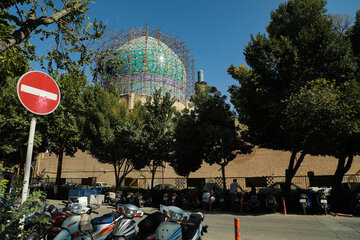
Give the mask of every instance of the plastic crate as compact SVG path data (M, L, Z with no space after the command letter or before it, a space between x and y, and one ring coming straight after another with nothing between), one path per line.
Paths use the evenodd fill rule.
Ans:
M83 190L75 189L70 189L68 193L68 199L78 199L76 198L84 196L83 194Z

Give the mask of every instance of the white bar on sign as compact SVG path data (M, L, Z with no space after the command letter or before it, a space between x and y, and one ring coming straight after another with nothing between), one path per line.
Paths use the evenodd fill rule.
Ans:
M35 95L42 97L46 97L48 99L55 100L56 102L57 98L57 94L56 94L39 89L29 86L22 84L20 90L27 93Z

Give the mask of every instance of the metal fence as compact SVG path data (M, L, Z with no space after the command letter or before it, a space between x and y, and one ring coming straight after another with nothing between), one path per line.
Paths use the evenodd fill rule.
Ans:
M191 178L178 177L176 178L154 178L154 185L160 184L172 186L178 189L184 189L189 187L187 183L198 180L204 183L215 183L222 187L223 185L223 181L222 177ZM127 178L124 183L124 185L128 186L144 188L150 188L151 182L151 178ZM296 176L292 178L292 183L302 188L310 188L310 183L308 176ZM235 178L240 186L245 190L250 190L250 187L246 185L246 179L250 179L247 177L226 177L226 185L228 189L231 182L232 183ZM285 176L263 176L257 178L263 178L266 186L268 186L276 182L285 182ZM345 175L342 182L360 182L360 175ZM66 178L65 182L73 184L81 184L82 180L81 178ZM55 182L55 178L47 178L45 182Z

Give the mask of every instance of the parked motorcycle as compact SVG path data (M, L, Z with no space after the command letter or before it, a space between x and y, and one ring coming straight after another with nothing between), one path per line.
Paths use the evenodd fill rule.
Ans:
M304 214L306 214L306 213L311 206L312 205L312 201L311 197L308 194L302 193L301 192L299 201Z
M162 212L166 218L164 222L160 223L160 224L156 230L156 239L161 240L171 240L175 239L180 240L184 239L195 240L200 239L204 232L207 232L207 226L202 225L204 218L203 214L199 213L189 214L185 212L181 209L177 207L173 206L168 206L160 205L160 212Z
M127 203L132 204L136 203L135 202L135 194L131 192L128 192L127 195L126 199L127 197Z
M272 194L267 194L265 197L265 204L266 208L270 210L274 213L276 213L279 206L278 201L277 201L275 196Z
M90 206L86 207L79 203L72 203L68 205L68 209L71 211L72 215L65 219L62 225L62 229L59 233L53 240L68 240L72 239L81 240L91 239L102 240L106 239L111 233L113 231L115 223L121 218L121 213L117 211L113 213L103 215L103 216L92 219L92 213L98 213L93 210L99 208L99 205Z
M256 194L246 193L244 194L245 204L245 208L247 212L257 212L260 208L260 201L258 200L258 196Z
M135 204L140 207L144 207L145 203L144 197L141 193L137 193L135 196Z
M171 201L169 197L169 193L165 192L163 195L163 201L162 201L164 205L171 205Z
M360 192L356 193L355 192L353 199L351 201L352 211L353 209L354 214L359 216L360 214Z
M204 210L208 210L206 209L211 210L207 208L209 208L209 203L211 198L211 200L212 206L215 202L216 198L212 195L211 194L210 192L204 192L202 195L202 205Z
M131 240L135 239L136 235L136 233L135 229L137 222L133 219L137 217L141 217L144 215L144 211L141 210L136 206L132 204L121 204L116 207L121 214L121 215L117 221L116 221L114 229L112 235L113 233L113 239L118 240Z
M318 205L320 209L318 210L322 210L325 214L326 215L327 215L329 208L330 208L328 204L327 198L324 192L325 191L320 190L316 192L316 197L317 205Z
M26 217L25 222L24 230L29 231L33 231L27 238L27 240L48 239L53 239L58 233L58 227L54 226L59 223L58 222L64 220L59 217L58 210L54 205L47 204L43 207L39 209L39 211L34 212L30 214ZM41 219L45 219L46 223L39 221Z
M242 195L241 193L237 193L232 197L234 197L233 201L234 201L233 209L231 209L237 212L239 212L241 208L241 201Z
M136 240L156 240L156 230L161 223L165 221L166 217L160 212L155 212L151 214L147 214L148 216L144 219L139 222L138 225L139 232L137 233Z
M171 205L174 206L176 205L176 201L178 196L177 197L177 193L172 193L171 201Z

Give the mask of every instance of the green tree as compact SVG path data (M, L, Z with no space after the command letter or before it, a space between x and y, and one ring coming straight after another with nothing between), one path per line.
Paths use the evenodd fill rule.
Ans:
M242 140L240 132L240 127L235 125L235 115L233 111L231 111L230 104L226 103L226 96L221 94L215 87L207 87L202 89L199 85L197 90L198 94L192 98L194 105L194 111L197 119L199 132L201 138L200 145L202 148L203 157L204 161L210 164L210 165L215 164L219 165L221 169L224 189L226 189L226 184L225 167L239 154L246 154L251 153L252 146Z
M30 122L32 115L30 112L25 109L18 99L16 88L16 81L9 77L2 88L0 88L0 158L0 162L2 162L4 166L12 167L18 164L21 170L24 165L26 157L27 145L30 126ZM34 141L34 157L37 153L42 141L42 137L40 133L36 131Z
M347 34L349 40L350 38L352 50L357 64L357 70L356 77L359 78L360 76L360 32L360 11L359 9L356 13L355 22L353 26L348 29Z
M115 175L116 186L120 187L126 176L134 169L133 160L138 153L138 143L141 133L143 122L143 106L140 104L135 104L134 110L128 111L125 101L121 101L115 89L111 86L107 90L98 84L88 86L83 96L83 108L82 119L83 137L86 143L86 149L88 149L93 157L97 158L100 162L104 163L113 164Z
M53 64L56 66L55 70L62 69L73 71L90 63L92 54L90 52L92 41L101 37L105 28L104 24L95 19L93 22L87 21L90 1L86 0L63 0L56 2L52 0L12 0L10 1L2 1L0 4L0 30L3 28L7 29L7 34L0 36L0 54L2 55L8 50L16 46L22 45L22 49L25 55L32 59L38 60L45 69L45 63L50 74L53 74ZM56 44L44 54L35 54L35 47L28 42L32 35L37 35L41 41L53 39Z
M230 66L227 71L239 82L239 86L230 86L231 100L239 114L239 122L247 126L244 136L246 140L259 147L292 152L286 173L286 185L288 190L292 179L296 173L307 153L305 146L312 144L299 132L290 132L285 123L285 117L286 101L292 94L297 92L310 81L318 78L335 79L338 85L353 77L356 66L353 61L350 42L346 39L341 37L334 31L330 16L326 14L326 0L291 0L279 5L278 9L271 12L271 20L267 27L267 35L251 36L251 40L245 48L245 56L249 69L242 65L238 67Z
M148 167L152 175L151 188L153 187L155 175L159 167L163 167L165 162L172 162L174 151L174 135L175 123L174 118L177 111L173 105L174 101L167 91L162 97L161 90L156 90L153 96L148 98L145 104L146 112L144 126L141 137L141 145L138 156L134 161L136 170L144 167Z
M57 81L61 92L61 97L59 106L54 112L41 118L42 123L45 124L43 135L43 142L50 153L55 153L58 157L58 162L56 180L56 185L59 185L61 176L63 159L64 155L70 156L74 156L78 149L83 147L81 136L81 129L79 123L80 112L82 104L81 100L81 96L85 88L87 82L87 78L83 72L73 72L69 73L64 73L59 76Z
M199 145L201 139L196 119L195 112L185 108L182 113L179 117L175 129L174 136L175 140L174 145L174 157L171 161L170 164L178 175L188 177L191 172L194 172L200 168L203 162L201 145Z
M33 115L24 108L17 97L16 86L19 77L29 70L30 65L26 56L22 51L20 47L16 46L3 53L0 57L0 161L6 166L14 166L18 164L21 169L25 162L27 144L31 117ZM12 29L12 27L0 21L0 38L7 35ZM39 146L41 141L41 137L39 133L36 133L34 143L34 155L36 155L36 151Z
M310 82L297 93L292 95L288 101L288 122L289 128L294 128L294 130L304 134L304 139L311 139L311 141L305 141L313 143L306 146L306 151L313 155L325 155L332 156L338 159L338 164L334 174L333 189L332 193L337 200L335 204L340 205L347 202L343 200L339 201L344 194L341 185L344 175L350 168L352 164L354 156L359 154L360 150L358 143L360 139L360 84L355 80L349 81L337 86L333 83L329 82L324 79L318 79Z

